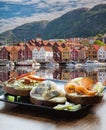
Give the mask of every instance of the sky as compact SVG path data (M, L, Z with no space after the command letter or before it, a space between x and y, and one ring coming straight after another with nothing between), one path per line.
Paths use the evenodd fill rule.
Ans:
M91 8L96 5L105 3L106 5L106 0L0 0L0 33L16 28L18 26L22 25L26 23L28 23L36 21L44 20L48 20L50 21L58 17L59 17L64 14L71 10L84 7Z

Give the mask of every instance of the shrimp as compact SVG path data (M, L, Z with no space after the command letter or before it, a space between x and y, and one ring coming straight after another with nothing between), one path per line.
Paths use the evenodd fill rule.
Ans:
M64 88L67 93L71 93L75 92L75 86L71 83L70 82L66 84Z
M93 80L87 77L83 77L85 78L82 78L81 83L81 85L85 87L86 89L91 90L92 88L94 83Z
M84 95L94 96L96 94L96 91L94 91L90 89L90 90L87 88L88 86L86 87L86 86L84 86L84 85L87 85L87 82L85 82L85 80L90 81L90 83L92 82L90 80L88 80L88 78L87 78L84 80L85 84L84 85L80 85L78 86L78 84L75 84L75 83L70 82L66 84L64 88L67 93L73 93L75 92L79 94L84 94ZM90 84L88 83L88 85ZM91 86L89 88L91 87ZM91 84L90 85L91 85Z
M79 94L83 94L91 96L94 96L96 93L96 91L87 90L87 88L83 86L75 86L75 91Z
M29 72L16 77L17 80L22 78L27 77L32 74L35 74L35 71L31 71L33 72Z
M47 80L45 78L33 75L28 75L28 78L34 80L38 81L42 81Z

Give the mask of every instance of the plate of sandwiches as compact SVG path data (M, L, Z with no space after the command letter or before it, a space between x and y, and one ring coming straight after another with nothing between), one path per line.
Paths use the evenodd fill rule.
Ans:
M58 80L54 79L45 79L44 77L40 77L35 75L35 72L28 72L30 73L23 74L15 78L10 79L7 81L5 81L2 89L4 90L4 94L0 96L0 100L3 101L11 103L19 104L27 106L34 106L35 108L39 108L38 107L45 110L49 110L53 113L54 112L62 114L64 113L69 115L69 113L72 115L80 115L85 112L86 113L89 108L94 105L101 102L103 98L104 94L104 89L105 91L106 87L102 85L103 84L99 82L95 83L94 84L93 80L87 77L81 77L73 79L69 81Z

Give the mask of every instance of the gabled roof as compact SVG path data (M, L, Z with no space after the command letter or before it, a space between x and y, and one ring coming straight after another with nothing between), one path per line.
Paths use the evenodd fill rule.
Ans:
M49 42L52 46L56 43L54 41L49 41Z
M52 47L44 46L43 46L44 50L50 52L54 51L52 49Z
M26 44L24 43L20 42L22 43L18 43L20 47L21 46L24 46Z
M10 52L13 46L5 46L4 48L9 52Z
M43 46L44 44L46 46L49 42L46 40L44 40L43 42Z
M106 52L106 46L101 46L101 48L103 48Z
M61 46L62 44L62 42L56 42L58 46Z
M29 46L29 49L32 51L35 47L36 46Z
M21 48L21 46L13 46L18 52Z
M60 46L59 45L58 50L62 52L64 48Z
M60 46L57 48L61 51L63 51L67 49L70 51L70 47L67 47L67 46L63 48L64 47Z
M93 47L94 47L96 51L98 51L100 47L99 45L93 45Z
M31 51L36 47L28 44L27 44L26 45Z
M39 51L41 47L35 46L34 49L37 49Z
M82 46L78 40L74 40L70 39L66 41L66 44L69 46L78 46L78 47Z

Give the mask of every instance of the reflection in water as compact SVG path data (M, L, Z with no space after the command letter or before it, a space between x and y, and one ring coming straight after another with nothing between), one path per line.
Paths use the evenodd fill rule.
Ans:
M37 66L36 68L32 69L32 67L28 66L29 67L24 66L20 66L13 69L9 68L3 66L3 68L1 65L0 70L0 79L1 81L5 81L9 79L11 77L15 77L24 73L26 73L34 70L36 71L36 75L44 77L53 79L54 77L54 79L65 80L70 80L74 78L81 77L85 77L87 76L91 78L96 82L99 81L103 83L105 86L106 84L106 68L81 68L75 69L67 68L64 66L60 67L62 66L55 68L46 68Z

